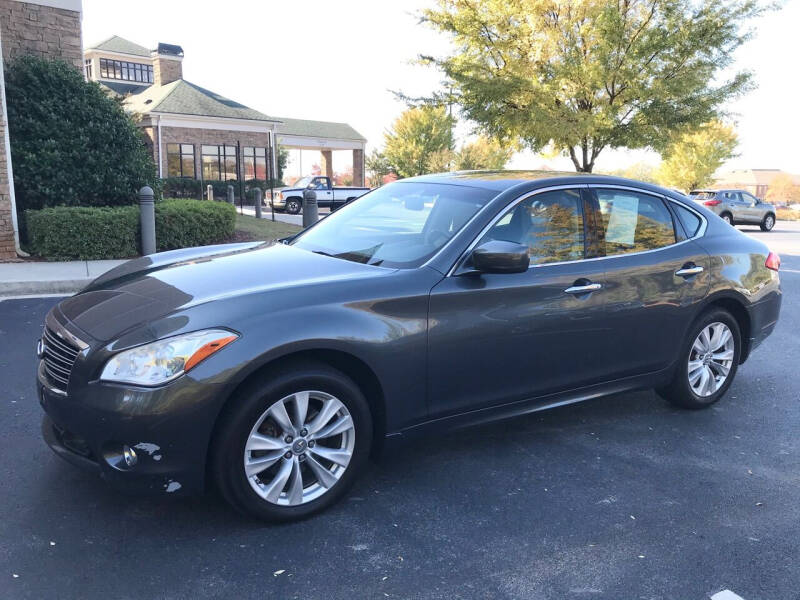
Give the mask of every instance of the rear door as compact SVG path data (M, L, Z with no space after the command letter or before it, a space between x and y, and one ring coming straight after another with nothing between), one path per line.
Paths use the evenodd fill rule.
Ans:
M531 266L526 272L510 274L450 274L434 287L431 293L429 315L429 357L428 394L431 416L437 417L578 387L604 378L608 331L603 318L604 289L604 260L584 260L594 252L590 220L594 217L585 189L575 188L541 191L516 201L498 215L493 225L475 242L475 246L492 239L528 244Z
M743 201L739 192L733 191L725 191L720 193L723 204L729 209L735 221L743 221L747 220L747 216L745 203Z
M605 310L614 360L609 371L610 379L652 372L666 368L674 361L697 302L706 295L709 285L709 256L691 237L698 235L703 221L699 215L681 204L682 210L688 210L687 221L692 221L694 230L688 235L676 214L670 209L666 198L650 192L633 188L591 186L599 226L600 250L604 256L606 285L604 290Z

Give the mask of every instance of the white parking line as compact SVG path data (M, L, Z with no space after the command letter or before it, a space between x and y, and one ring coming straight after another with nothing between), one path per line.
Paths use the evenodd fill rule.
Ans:
M744 600L743 598L731 591L726 589L719 592L711 596L711 600Z

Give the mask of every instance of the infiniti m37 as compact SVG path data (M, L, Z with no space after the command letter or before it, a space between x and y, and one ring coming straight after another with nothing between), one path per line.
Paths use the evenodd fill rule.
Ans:
M47 316L39 348L38 391L44 411L42 434L56 453L122 487L184 493L214 486L238 510L266 520L293 520L319 511L343 496L384 440L509 417L633 389L654 388L667 401L693 410L708 407L724 397L740 366L776 327L781 303L778 256L681 194L648 184L604 176L503 171L458 173L410 178L375 189L295 236L275 244L247 243L178 250L134 259L101 276L80 293L57 304Z

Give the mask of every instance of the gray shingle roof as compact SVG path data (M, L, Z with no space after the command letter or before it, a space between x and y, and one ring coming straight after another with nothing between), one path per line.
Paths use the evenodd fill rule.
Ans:
M349 125L345 123L318 121L277 117L281 124L278 128L278 135L292 135L308 137L340 139L362 141L367 141L364 137Z
M116 52L145 57L149 58L151 54L150 50L140 45L115 35L103 41L87 48L87 50L93 49L102 50L109 52Z
M143 85L139 83L130 83L122 81L108 81L105 80L96 82L102 86L112 91L117 95L124 96L128 94L135 94L147 89L148 85Z
M139 93L128 97L125 102L126 109L143 115L151 112L175 114L205 116L264 121L278 121L280 120L269 116L196 85L181 79L162 86L153 85Z

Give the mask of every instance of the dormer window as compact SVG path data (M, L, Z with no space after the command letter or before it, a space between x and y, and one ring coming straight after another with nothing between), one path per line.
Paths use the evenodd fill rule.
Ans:
M153 65L101 58L99 61L100 65L100 74L103 78L145 83L149 84L153 83Z

